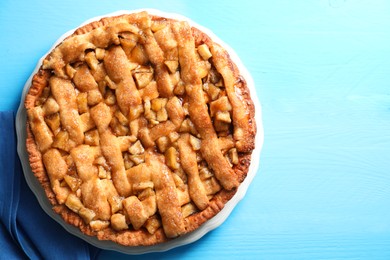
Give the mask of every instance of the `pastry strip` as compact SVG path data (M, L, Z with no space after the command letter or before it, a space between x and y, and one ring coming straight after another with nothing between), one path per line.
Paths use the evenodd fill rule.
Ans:
M180 156L180 161L182 166L188 177L189 195L196 205L200 210L204 210L208 206L209 202L205 189L200 179L199 175L197 162L196 158L196 154L189 143L189 134L184 134L178 139L178 144Z
M166 121L164 122L159 124L153 127L150 131L150 138L154 141L163 136L167 136L177 128L172 122L173 121Z
M84 206L88 208L93 210L96 214L96 218L103 220L109 220L111 216L111 207L108 201L108 199L114 196L117 196L117 193L111 180L103 179L96 178L82 183L81 187L82 195Z
M89 180L98 178L98 172L97 168L93 163L95 159L101 151L95 151L100 148L94 149L87 145L81 145L72 149L70 153L74 162L76 166L78 175L83 182L85 182Z
M181 73L182 80L187 84L186 91L189 96L189 113L191 120L195 125L202 139L201 151L202 155L209 165L214 171L217 178L225 189L230 190L238 186L239 184L233 170L219 148L219 142L210 118L204 97L201 82L197 72L197 64L195 58L195 43L188 23L181 22L173 24L173 30L177 39L179 51L179 62L182 70Z
M127 178L123 159L120 144L116 136L112 134L108 127L111 118L111 114L110 109L106 104L100 102L100 104L92 108L90 112L91 116L98 128L101 150L107 162L111 168L112 179L115 187L120 195L126 197L131 194L131 186Z
M213 56L212 57L213 62L218 72L222 75L229 100L232 106L233 110L232 112L233 116L234 136L234 140L236 141L236 147L239 152L247 152L253 149L253 141L252 143L253 130L250 129L251 125L251 116L248 111L250 111L247 106L242 97L240 88L236 87L236 78L234 74L234 68L232 63L228 58L228 53L217 44L214 43L210 49Z
M179 202L174 181L170 171L168 167L161 161L163 157L156 154L153 151L149 150L146 153L146 162L151 169L152 175L152 180L154 184L156 193L157 206L162 220L163 228L165 233L168 238L173 238L178 236L184 233L185 229L183 217L181 210L181 206Z
M170 98L166 105L166 109L169 117L176 127L179 128L185 118L185 113L180 100L176 96L171 98Z
M139 230L144 224L148 218L149 217L145 210L145 209L141 201L135 196L131 196L123 200L123 206L132 225L135 230Z
M149 196L141 201L140 199L135 196L131 196L127 198L123 201L123 205L131 222L133 226L136 230L140 229L148 218L156 213L157 208L156 203L156 197L154 192L151 190ZM129 179L133 186L134 194L137 191L143 190L142 185L148 185L150 189L154 185L151 181L151 173L149 168L143 163L138 165L127 170L127 175Z
M41 107L35 107L27 110L27 114L29 119L31 129L34 135L38 148L41 152L43 152L50 148L53 142L53 137L51 132L49 128L44 120L44 115Z
M68 80L67 80L55 76L51 77L49 82L51 89L52 93L58 104L60 108L60 118L61 124L69 134L71 140L77 145L82 144L84 140L83 124L79 116L76 98L76 95L73 84Z
M98 85L95 80L89 69L87 65L84 65L77 68L74 77L73 76L73 81L76 86L79 90L83 92L87 92L93 90L98 89Z
M139 92L137 89L130 70L131 66L129 62L125 53L121 47L115 46L110 49L106 54L104 58L104 65L107 73L111 80L113 80L117 85L115 92L117 101L122 113L125 115L129 115L129 109L142 105L142 100Z
M159 93L161 97L171 97L173 94L173 89L174 87L171 81L168 70L164 63L165 58L164 57L164 53L159 46L150 28L145 31L146 36L145 47L146 52L151 62L154 66L155 70L155 75Z
M83 182L81 186L81 193L84 206L88 208L93 210L96 214L97 218L104 220L108 220L111 216L111 209L110 205L107 200L110 193L116 193L113 187L110 189L107 180L99 180L98 175L97 167L93 165L95 158L101 153L98 149L91 147L87 145L81 145L76 147L71 150L71 155L75 163L77 170L78 175Z
M45 166L47 172L50 179L50 182L53 190L59 203L64 203L70 192L69 188L65 187L61 187L60 183L63 179L67 173L67 166L65 161L62 157L60 153L57 149L49 149L43 156L43 162Z

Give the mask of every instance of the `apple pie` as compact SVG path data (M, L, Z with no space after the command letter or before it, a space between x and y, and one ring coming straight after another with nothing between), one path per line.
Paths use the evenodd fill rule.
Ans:
M27 113L27 149L32 170L42 186L55 212L68 223L77 227L86 235L95 236L100 240L109 240L125 246L155 245L181 236L195 230L218 213L233 196L247 175L255 144L256 126L254 118L255 108L246 82L227 51L205 33L186 22L141 12L100 19L80 27L52 50L43 61L39 70L33 77L25 102Z

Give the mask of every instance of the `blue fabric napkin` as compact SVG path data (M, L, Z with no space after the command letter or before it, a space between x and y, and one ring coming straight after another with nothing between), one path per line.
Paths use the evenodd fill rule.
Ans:
M14 123L14 114L11 110L6 112L0 112L0 170L1 174L0 181L0 259L95 259L101 250L97 248L70 234L57 223L48 216L39 205L37 200L25 181L16 149L16 137Z

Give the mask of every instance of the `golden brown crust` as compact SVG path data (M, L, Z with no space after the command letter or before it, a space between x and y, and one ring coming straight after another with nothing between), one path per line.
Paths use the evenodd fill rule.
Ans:
M255 111L246 82L239 74L239 71L226 52L221 52L222 58L227 60L229 64L229 72L235 81L234 86L240 94L239 102L243 102L245 109L245 118L250 123L244 134L244 138L239 139L244 143L238 154L238 164L234 165L232 169L234 180L221 185L227 189L222 189L213 196L205 208L185 218L180 217L176 220L179 226L167 232L161 226L153 235L144 229L117 231L109 227L95 232L90 225L86 224L83 218L58 201L42 159L42 150L37 146L33 132L31 128L31 123L27 122L27 138L26 143L29 160L33 173L41 184L54 210L58 214L68 223L79 228L85 235L94 236L101 240L110 240L122 245L129 246L152 245L168 241L173 237L194 231L221 211L224 206L235 194L237 186L246 178L251 160L251 154L254 148L254 140L256 133L256 127L254 117ZM43 66L33 78L31 86L25 100L26 110L33 109L48 86L52 75L51 69L47 69ZM157 53L156 59L151 61L156 68L158 80L162 83L159 90L163 97L169 97L173 95L173 90L167 77L166 67L161 64L161 55L163 55L156 42L146 36L147 52L152 53ZM129 19L136 23L141 29L144 25L144 13L133 15L126 15L104 18L78 28L68 39L76 35L84 35L98 28ZM121 96L117 97L119 107L123 114L127 115L132 106L138 106L142 96L138 95L145 92L135 90L135 93L126 93ZM195 28L191 28L192 35L196 46L206 43L211 49L214 43L206 34ZM98 117L95 122L102 136L107 135L106 146L115 146L120 153L121 148L112 134L105 126L99 127ZM198 122L197 129L201 134L204 129L210 129L211 118L201 118L194 121ZM146 139L154 143L159 137L160 130L152 128L148 133L141 133L146 135ZM108 68L108 75L117 85L126 80L126 85L135 85L134 81L121 78L122 74L118 77L111 75ZM218 140L215 136L205 133L207 140L214 149L219 147ZM59 76L64 75L64 64L59 63L51 67ZM172 122L168 127L167 133L178 128L182 120ZM210 154L208 149L203 149L203 155L214 157L216 151ZM122 195L128 196L130 187L125 187ZM105 45L107 42L99 42L99 39L95 38L95 45ZM190 111L190 117L199 117L195 110ZM76 133L74 139L77 146L81 141ZM173 180L169 179L163 186L172 185ZM153 16L152 20L158 21L165 18ZM102 151L103 155L110 157L116 152L106 154ZM200 98L199 94L194 94L192 98ZM221 164L216 164L214 168L218 170ZM114 163L110 167L118 167L118 164ZM50 53L44 64L50 59ZM207 126L203 125L205 121L209 122ZM120 174L124 172L120 165ZM154 178L158 178L162 174L157 174ZM117 150L110 147L109 151ZM213 164L212 160L210 159L209 164ZM193 79L189 78L188 84ZM76 57L70 57L70 61ZM106 158L109 164L110 159ZM221 160L221 157L214 160ZM149 28L148 33L152 33Z
M238 103L244 104L245 108L245 114L240 119L240 124L244 124L249 125L244 133L243 132L244 136L240 137L240 150L244 153L253 151L255 144L256 129L255 114L255 109L254 104L251 98L249 89L245 80L240 74L240 72L236 65L231 59L227 51L222 48L219 44L212 41L209 36L199 30L199 29L192 27L192 32L196 41L196 45L207 44L211 49L213 45L218 51L218 57L222 62L220 64L221 69L227 67L226 73L231 77L235 79L233 84L236 91L239 95L240 100L237 100ZM234 94L230 96L234 98Z

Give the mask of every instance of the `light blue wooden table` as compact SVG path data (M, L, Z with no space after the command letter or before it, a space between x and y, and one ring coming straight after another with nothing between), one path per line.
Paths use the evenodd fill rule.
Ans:
M122 9L155 8L184 15L212 30L236 51L253 76L262 106L265 131L265 141L261 157L260 168L246 195L224 224L195 243L166 252L132 257L108 251L101 253L101 259L171 259L175 258L198 259L390 259L390 1L370 0L221 1L97 1L1 0L0 5L0 110L17 110L23 86L38 60L51 46L60 35L89 18Z

